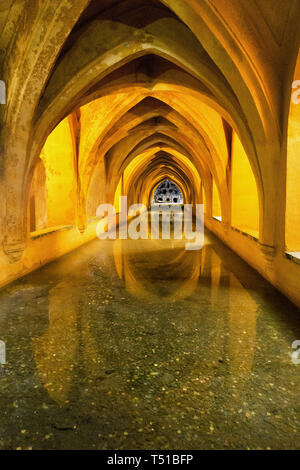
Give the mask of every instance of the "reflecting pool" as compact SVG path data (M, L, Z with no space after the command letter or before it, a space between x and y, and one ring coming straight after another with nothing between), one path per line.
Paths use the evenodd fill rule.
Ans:
M300 366L293 363L291 357L293 340L300 340L300 312L239 258L210 234L206 234L205 245L201 251L185 251L185 241L165 240L138 240L95 241L10 285L0 292L0 339L5 346L6 363L0 366L0 448L7 449L269 449L300 448L299 417Z

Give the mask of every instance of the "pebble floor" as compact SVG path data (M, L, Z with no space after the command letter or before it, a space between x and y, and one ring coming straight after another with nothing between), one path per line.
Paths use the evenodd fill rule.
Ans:
M2 289L0 293L0 339L6 345L6 364L0 366L0 449L295 449L300 448L300 366L292 362L292 343L300 338L300 311L212 235L206 234L205 246L199 251L186 251L184 242L155 240L95 241Z

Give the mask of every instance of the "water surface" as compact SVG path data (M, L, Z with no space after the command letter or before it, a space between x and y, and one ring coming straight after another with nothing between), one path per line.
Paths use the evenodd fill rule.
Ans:
M5 341L7 364L0 366L0 448L11 449L237 449L300 448L299 417L300 366L291 362L291 343L300 338L300 312L240 259L211 235L206 234L206 243L201 251L185 251L184 241L95 241L12 284L0 292L0 340Z

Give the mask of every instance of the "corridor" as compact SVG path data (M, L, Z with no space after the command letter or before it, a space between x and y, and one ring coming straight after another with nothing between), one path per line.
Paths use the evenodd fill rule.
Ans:
M153 240L94 241L7 287L0 295L0 336L6 342L7 366L0 366L0 448L11 449L290 449L299 448L299 395L300 377L296 366L291 359L291 344L300 334L300 315L297 309L211 234L207 233L203 250L195 252L185 250L183 241Z
M0 449L108 449L116 451L135 449L300 449L300 157L300 0L0 0Z

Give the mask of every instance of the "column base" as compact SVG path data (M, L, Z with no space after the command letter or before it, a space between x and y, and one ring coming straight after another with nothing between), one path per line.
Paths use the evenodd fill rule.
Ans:
M4 241L3 244L3 250L5 254L8 258L10 262L10 263L14 263L20 261L23 255L24 251L26 247L26 242L9 243Z

